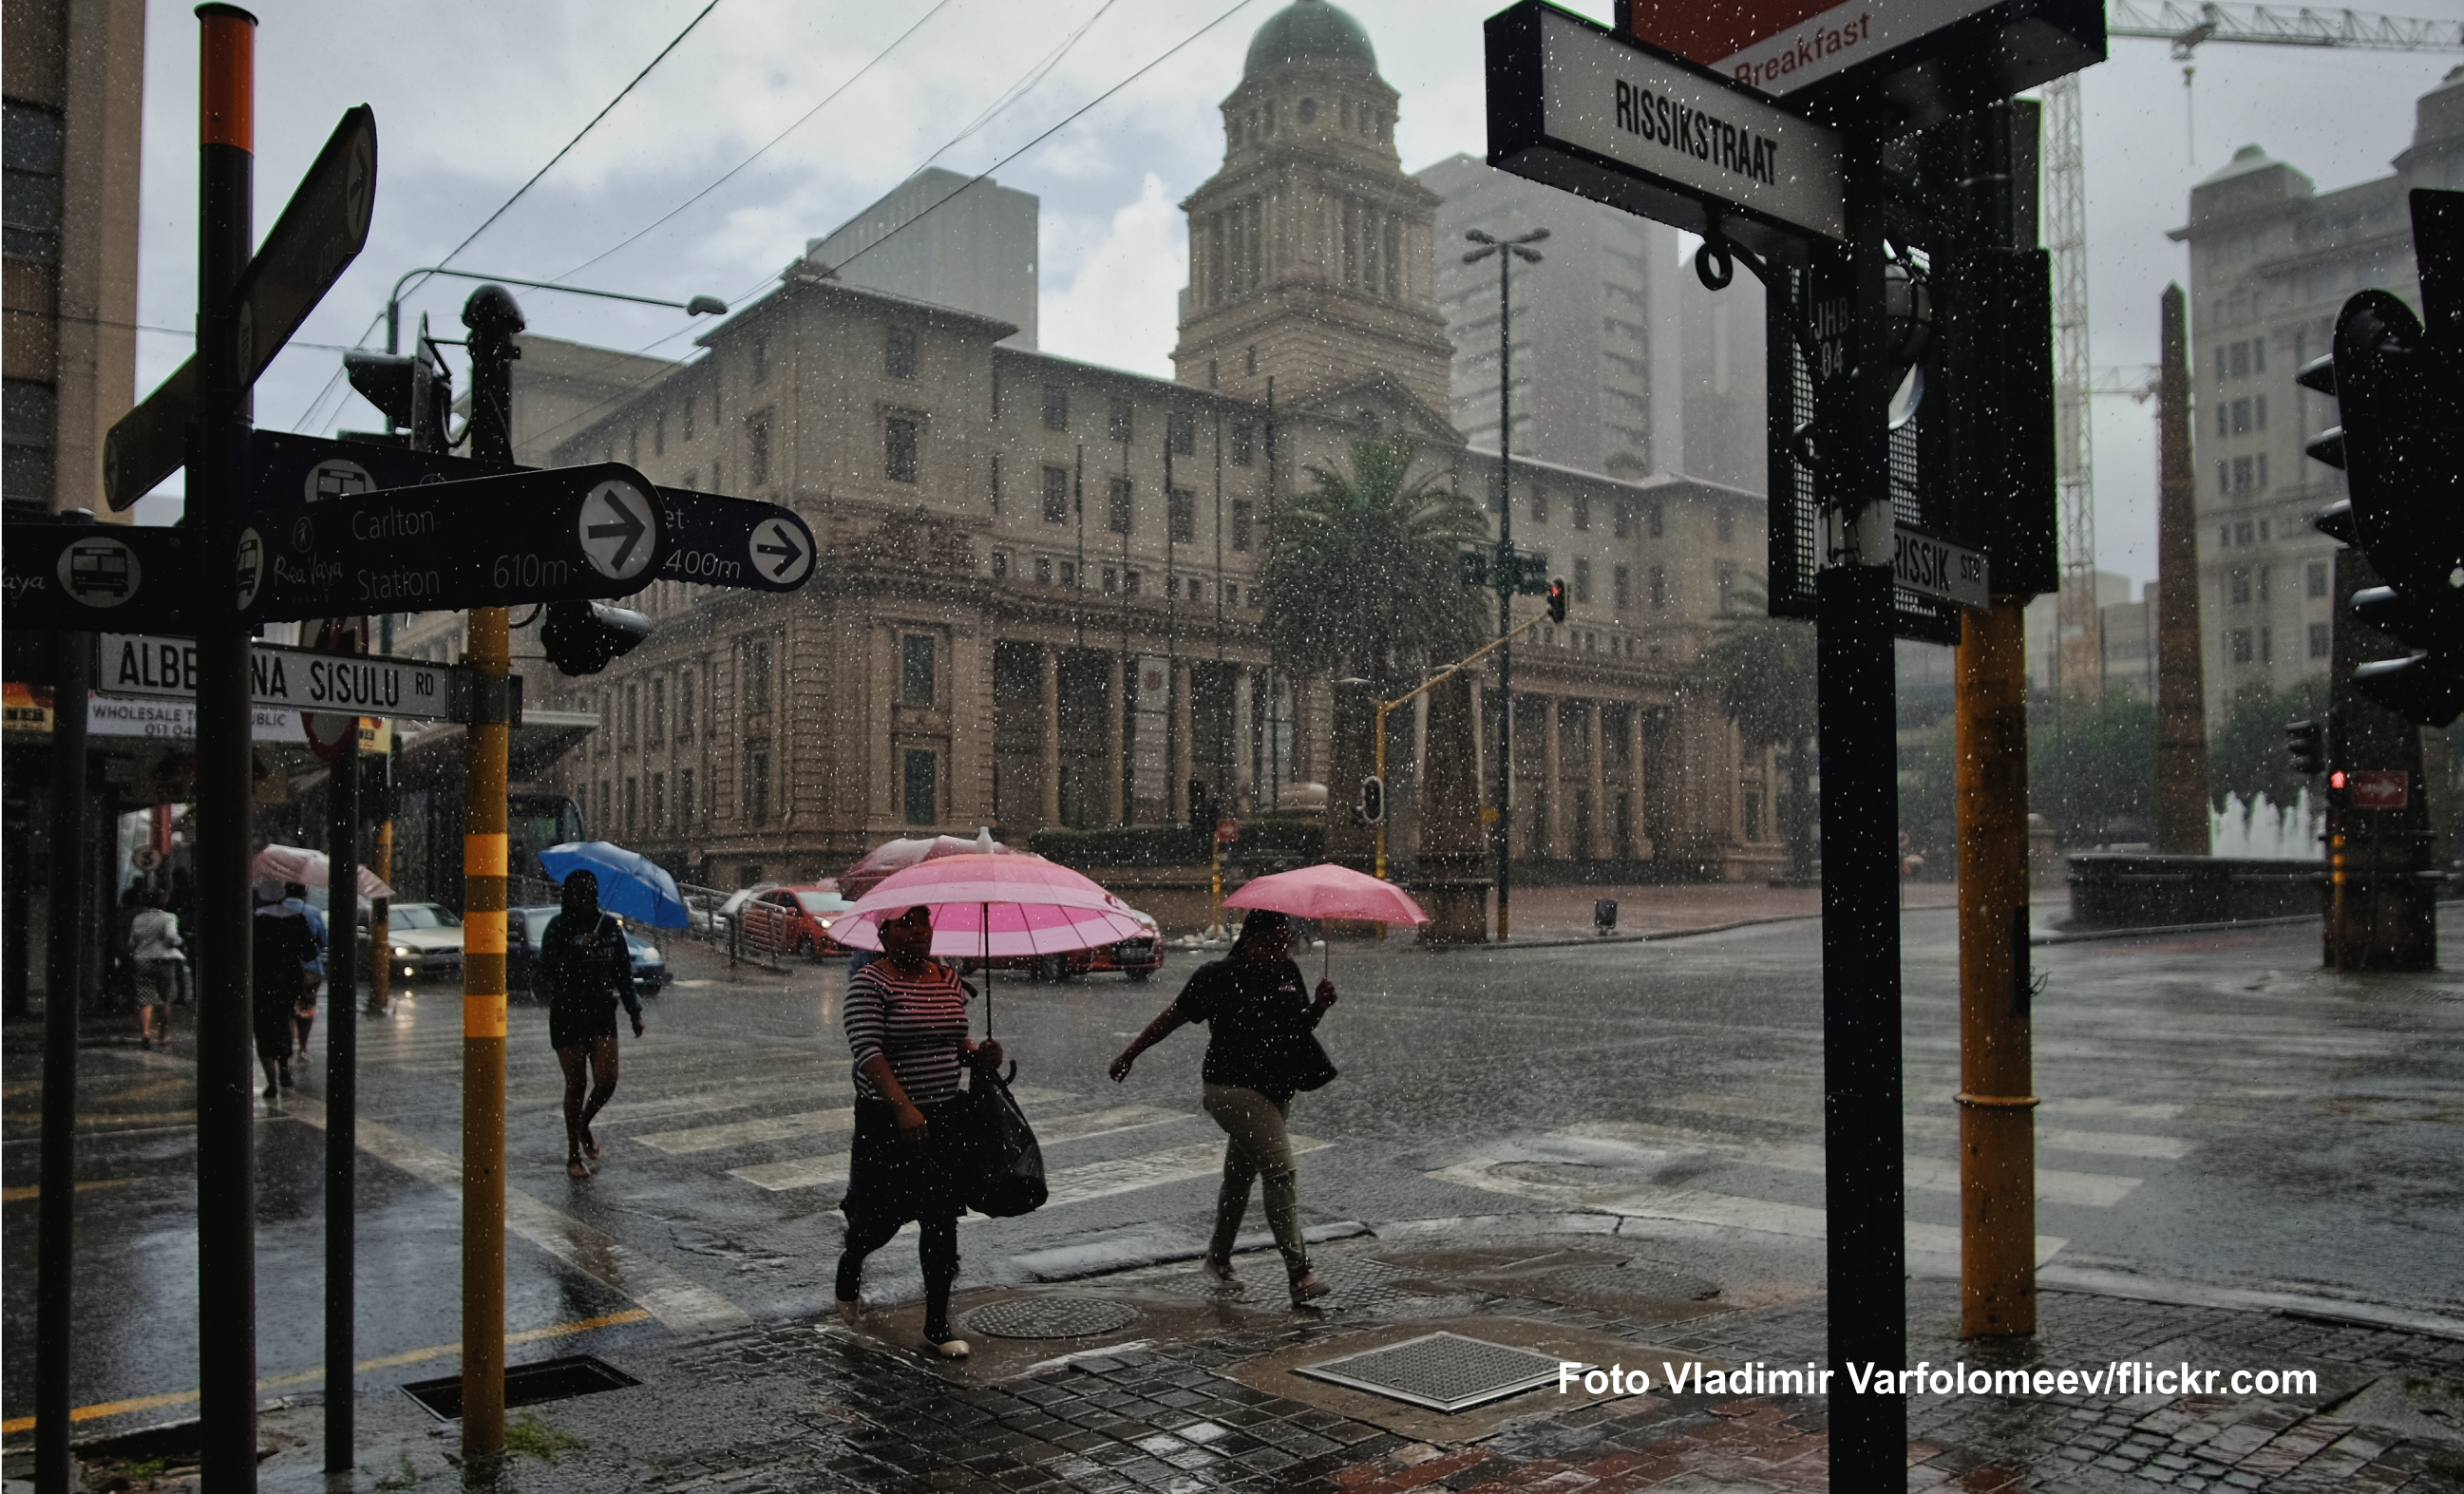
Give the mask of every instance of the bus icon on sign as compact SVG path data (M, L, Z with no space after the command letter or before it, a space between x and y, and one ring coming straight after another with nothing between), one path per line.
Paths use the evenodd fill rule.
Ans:
M143 569L133 550L121 539L99 538L75 542L64 550L57 566L59 582L73 599L91 607L114 607L127 601L143 583Z

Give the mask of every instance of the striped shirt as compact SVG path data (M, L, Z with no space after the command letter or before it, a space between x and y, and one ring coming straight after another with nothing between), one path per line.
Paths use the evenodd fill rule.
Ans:
M860 1097L884 1098L862 1069L873 1056L887 1056L898 1081L911 1102L921 1106L957 1095L962 1068L961 1048L969 1028L965 990L953 970L930 963L919 976L901 976L888 959L869 963L848 981L844 1024L855 1066L855 1085Z

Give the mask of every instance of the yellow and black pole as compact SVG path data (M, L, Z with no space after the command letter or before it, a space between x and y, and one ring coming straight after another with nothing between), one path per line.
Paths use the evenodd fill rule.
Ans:
M505 1046L507 1028L506 917L509 864L507 784L509 772L511 670L508 608L487 607L470 611L465 663L481 676L482 707L466 730L464 910L464 1010L462 1440L467 1477L490 1476L503 1452L505 1430ZM473 294L463 312L472 361L472 454L477 460L508 464L514 459L510 424L510 364L519 354L511 338L525 325L510 292L490 283Z

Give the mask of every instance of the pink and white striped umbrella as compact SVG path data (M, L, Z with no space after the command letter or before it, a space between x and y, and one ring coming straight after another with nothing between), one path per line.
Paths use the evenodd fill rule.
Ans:
M832 926L832 937L856 948L880 949L879 923L920 904L933 909L934 955L954 957L992 958L1076 952L1143 935L1149 931L1128 905L1081 873L1030 853L950 855L919 863L882 880Z

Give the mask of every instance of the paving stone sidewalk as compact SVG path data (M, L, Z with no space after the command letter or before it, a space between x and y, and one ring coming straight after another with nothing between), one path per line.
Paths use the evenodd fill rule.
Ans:
M1140 1321L1104 1340L985 1341L966 1367L929 1362L914 1348L913 1307L883 1308L860 1334L831 1320L776 1325L690 1343L651 1342L603 1355L643 1384L516 1412L517 1455L495 1485L507 1489L738 1494L812 1490L1275 1491L1279 1494L1390 1494L1399 1490L1796 1491L1830 1487L1824 1405L1818 1397L1670 1393L1660 1372L1663 1358L1787 1369L1824 1358L1824 1306L1819 1296L1753 1310L1649 1295L1622 1302L1561 1284L1600 1280L1598 1269L1520 1286L1476 1268L1435 1271L1398 1260L1392 1242L1361 1238L1323 1248L1319 1265L1337 1289L1319 1314L1211 1299L1191 1266L1156 1266L1035 1290L1120 1299L1141 1307ZM2048 1289L2032 1341L1958 1341L1956 1285L1919 1280L1910 1289L1910 1360L1988 1370L2098 1369L2111 1360L2315 1372L2318 1393L2299 1395L1913 1395L1909 1404L1911 1489L2104 1491L2171 1488L2283 1491L2464 1489L2464 1340L2286 1313L2175 1306ZM1439 1327L1503 1341L1602 1343L1654 1378L1648 1395L1561 1396L1550 1386L1451 1417L1273 1370ZM429 1421L396 1391L362 1394L363 1489L461 1486L451 1430ZM317 1470L318 1409L300 1401L266 1417L265 1489L333 1489ZM1566 1253L1560 1236L1506 1248ZM1019 1291L961 1296L961 1313ZM112 1465L90 1464L88 1487L108 1487Z

